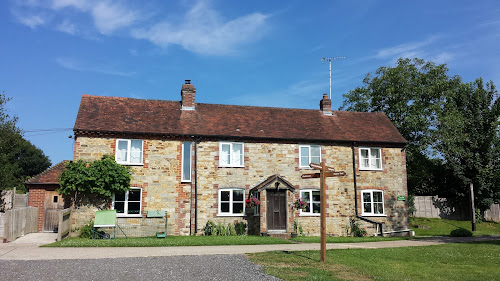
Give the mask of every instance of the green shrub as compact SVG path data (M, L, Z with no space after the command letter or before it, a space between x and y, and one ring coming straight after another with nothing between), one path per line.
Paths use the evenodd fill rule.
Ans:
M243 222L238 222L234 223L234 225L230 223L226 225L227 224L221 223L215 224L214 222L210 221L208 221L203 229L204 235L207 236L226 236L245 235L246 233L246 229L247 225Z
M466 229L462 228L458 228L456 229L455 229L450 232L450 236L455 237L469 237L473 236L473 233L470 231Z
M203 227L204 235L206 236L217 235L217 227L215 223L211 221L207 221L207 222L204 228Z
M94 226L94 221L92 220L90 220L88 224L81 227L79 231L80 235L78 236L81 238L92 238L92 230Z
M349 227L346 227L348 235L350 235L356 237L363 237L367 235L365 228L361 228L359 223L358 223L354 219L350 220L350 230Z
M245 235L246 233L246 229L247 225L243 222L236 222L235 225L236 235Z

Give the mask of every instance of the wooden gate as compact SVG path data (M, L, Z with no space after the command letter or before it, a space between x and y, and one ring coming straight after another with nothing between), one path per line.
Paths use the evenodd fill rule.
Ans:
M43 232L58 232L59 216L59 211L63 210L64 203L61 195L58 194L57 191L45 191L44 213Z
M286 200L286 190L278 190L268 189L267 192L267 218L268 230L286 230L286 219L287 215Z

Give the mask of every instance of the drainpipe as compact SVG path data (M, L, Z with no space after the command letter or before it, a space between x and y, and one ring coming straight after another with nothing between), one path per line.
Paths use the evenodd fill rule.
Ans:
M197 218L197 194L197 145L201 139L202 138L199 138L194 141L194 177L195 183L194 188L195 200L194 198L195 210L195 234L197 234L197 227L198 223Z

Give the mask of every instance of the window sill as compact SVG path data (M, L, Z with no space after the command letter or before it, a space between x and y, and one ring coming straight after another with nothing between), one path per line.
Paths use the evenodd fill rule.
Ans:
M181 180L181 183L187 183L185 184L190 183L193 181L189 180Z
M130 163L122 162L118 162L116 163L121 165L128 166L144 166L144 164L142 163Z
M300 213L299 216L302 217L320 217L321 214L319 213Z
M219 165L219 168L245 168L245 166L223 166Z
M387 217L387 215L385 214L361 214L362 217Z
M142 215L138 214L140 215L131 215L117 214L116 217L119 218L142 218Z
M245 215L244 213L236 214L224 214L218 213L217 216L220 217L244 217Z
M359 168L359 171L383 171L383 169L373 169L363 168Z

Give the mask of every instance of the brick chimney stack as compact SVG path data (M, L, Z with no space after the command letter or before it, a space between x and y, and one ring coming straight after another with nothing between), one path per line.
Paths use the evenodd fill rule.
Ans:
M192 84L191 85L191 80L185 80L185 84L182 85L181 94L182 100L181 102L182 108L180 109L185 110L195 110L195 96L196 90Z
M325 115L332 115L331 104L331 100L329 99L327 93L323 94L323 98L320 102L320 109L323 113Z

